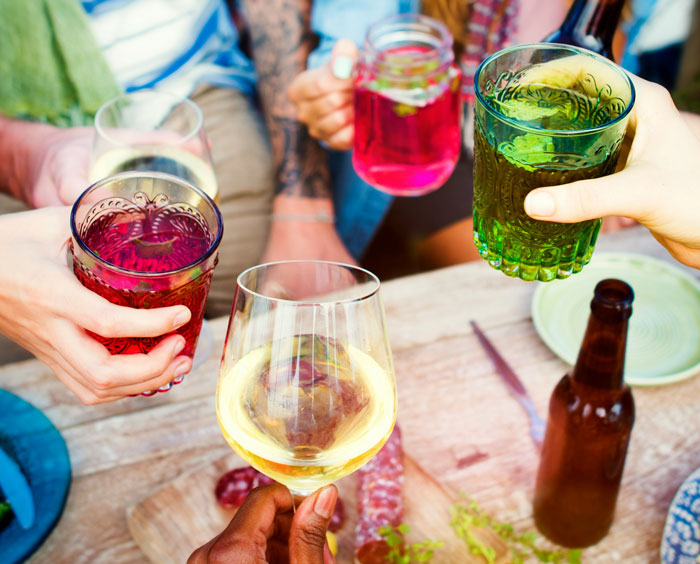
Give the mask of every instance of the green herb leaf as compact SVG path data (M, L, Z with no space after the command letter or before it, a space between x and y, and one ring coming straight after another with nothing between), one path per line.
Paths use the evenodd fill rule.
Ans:
M504 115L522 122L533 121L540 121L548 117L556 115L559 111L556 107L535 105L529 100L524 100L510 99L501 101L494 98L490 100L495 107Z
M9 523L12 518L13 514L12 508L6 500L2 500L4 501L0 501L0 530L4 529Z
M479 528L489 528L503 540L509 549L511 564L523 564L534 556L541 562L553 564L580 564L582 550L578 549L569 550L560 548L549 549L539 546L537 533L530 531L518 534L510 523L499 522L483 511L473 499L465 498L452 507L452 520L451 524L456 533L465 543L468 549L474 554L480 555L490 564L494 564L496 556L495 550L491 547L486 545L475 536L474 531Z
M410 528L406 523L402 523L396 527L383 526L378 529L378 534L384 538L387 544L391 549L387 555L387 561L391 564L411 564L430 563L434 554L434 550L442 546L443 542L436 542L428 540L420 543L405 544L403 536L410 532Z
M405 117L411 115L415 115L417 112L417 108L418 107L403 103L395 103L393 107L395 114L400 117Z
M509 161L517 166L524 168L531 171L535 170L535 165L540 165L551 162L557 157L552 136L534 134L530 133L516 136L509 142L500 143L497 150Z

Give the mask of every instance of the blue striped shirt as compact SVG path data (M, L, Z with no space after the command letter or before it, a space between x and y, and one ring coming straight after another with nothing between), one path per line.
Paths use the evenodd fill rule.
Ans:
M256 76L253 62L241 51L239 35L224 0L82 0L82 4L90 18L93 32L118 81L126 91L157 86L186 96L200 83L237 89L249 94L255 92ZM320 37L319 47L310 55L308 63L310 68L320 65L328 59L334 43L339 37L348 37L361 46L367 26L386 15L409 11L415 8L415 0L316 0L313 5L311 27Z

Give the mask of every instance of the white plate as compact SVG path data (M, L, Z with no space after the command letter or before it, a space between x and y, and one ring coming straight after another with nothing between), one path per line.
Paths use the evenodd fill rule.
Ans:
M616 278L627 282L634 290L633 314L630 318L625 367L625 381L632 385L658 385L676 382L700 373L700 281L672 264L643 255L628 253L595 253L591 262L581 272L563 280L541 283L533 295L532 318L536 330L547 346L558 356L571 365L575 363L589 316L594 287L600 281L607 278Z

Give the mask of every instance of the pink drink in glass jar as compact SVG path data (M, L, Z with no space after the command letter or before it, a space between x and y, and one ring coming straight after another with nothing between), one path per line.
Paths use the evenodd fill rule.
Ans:
M389 18L372 26L368 32L355 83L355 132L353 162L357 174L376 188L394 195L407 196L421 195L439 188L450 176L459 157L461 121L460 71L453 65L452 39L446 28L437 21L422 15L403 15Z

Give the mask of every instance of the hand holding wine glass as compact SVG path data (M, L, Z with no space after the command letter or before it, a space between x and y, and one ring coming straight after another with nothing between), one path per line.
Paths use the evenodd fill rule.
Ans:
M4 159L4 166L0 166L0 175L4 177L3 181L10 194L33 208L71 204L87 186L94 131L92 127L78 127L64 128L42 123L11 119L0 115L0 136L5 147L12 152L11 158Z
M269 563L312 564L334 564L334 559L326 542L326 534L337 498L337 492L334 486L327 486L305 499L294 512L293 497L284 485L274 484L255 489L248 496L226 529L219 535L195 551L188 560L188 564L224 564L232 562L239 564L253 564L259 562L262 555Z
M240 274L223 355L217 391L217 416L225 437L234 450L255 468L288 487L293 493L304 496L351 473L375 455L391 433L396 415L396 398L391 357L377 278L365 269L337 263L314 261L287 261L254 267ZM305 285L286 286L285 280L304 279Z

